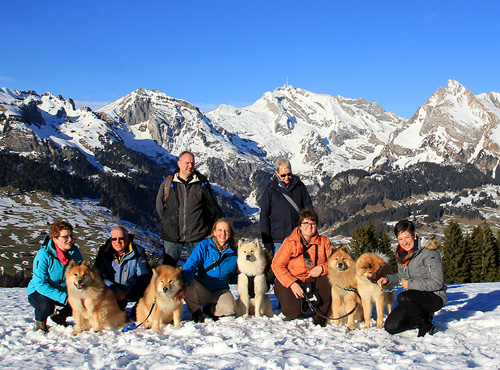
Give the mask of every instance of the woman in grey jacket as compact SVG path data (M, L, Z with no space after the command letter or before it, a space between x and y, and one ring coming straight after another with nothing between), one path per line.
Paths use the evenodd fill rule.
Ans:
M432 320L433 314L444 306L447 300L446 289L444 282L442 262L440 254L436 249L438 245L432 237L423 247L421 238L417 237L414 224L407 220L401 220L395 225L394 232L398 241L396 255L398 262L398 273L381 278L377 281L381 288L385 286L396 286L400 283L404 289L397 297L398 304L387 318L385 324L385 328L389 333L394 334L418 327L418 336L421 337L428 333L432 335L435 330Z

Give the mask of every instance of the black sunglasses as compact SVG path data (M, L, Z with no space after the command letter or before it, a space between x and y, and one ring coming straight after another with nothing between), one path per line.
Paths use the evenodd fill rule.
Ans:
M288 177L291 178L294 176L290 173L286 173L288 174L282 174L278 175L282 178Z
M119 240L120 241L124 241L125 239L125 237L117 237L119 238L114 237L116 238L111 238L111 241L115 241Z

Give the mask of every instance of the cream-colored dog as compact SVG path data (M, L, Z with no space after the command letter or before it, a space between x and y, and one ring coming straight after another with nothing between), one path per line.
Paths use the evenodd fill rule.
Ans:
M267 294L268 288L264 271L267 263L264 251L260 246L258 239L245 243L240 240L238 244L238 254L237 263L240 273L238 277L238 282L237 289L239 297L236 303L236 317L242 316L246 318L253 314L257 317L264 315L269 317L273 316L271 301Z

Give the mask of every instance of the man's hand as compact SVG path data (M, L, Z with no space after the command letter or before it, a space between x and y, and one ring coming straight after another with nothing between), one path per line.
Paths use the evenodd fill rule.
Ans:
M125 299L126 299L126 294L125 292L121 290L118 290L114 292L115 296L117 300L117 301L121 301Z

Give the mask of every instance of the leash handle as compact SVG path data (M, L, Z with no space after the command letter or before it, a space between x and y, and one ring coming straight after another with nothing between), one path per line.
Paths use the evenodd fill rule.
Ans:
M399 284L394 287L394 288L388 290L384 290L389 293L397 290L397 288L401 285L402 287L402 281L407 279L403 278L401 278ZM404 290L406 290L405 288Z
M144 321L137 325L136 326L135 322L127 326L122 329L123 332L126 332L137 329L139 327L148 319L151 314L156 303L156 298L155 296L154 301L148 314Z

